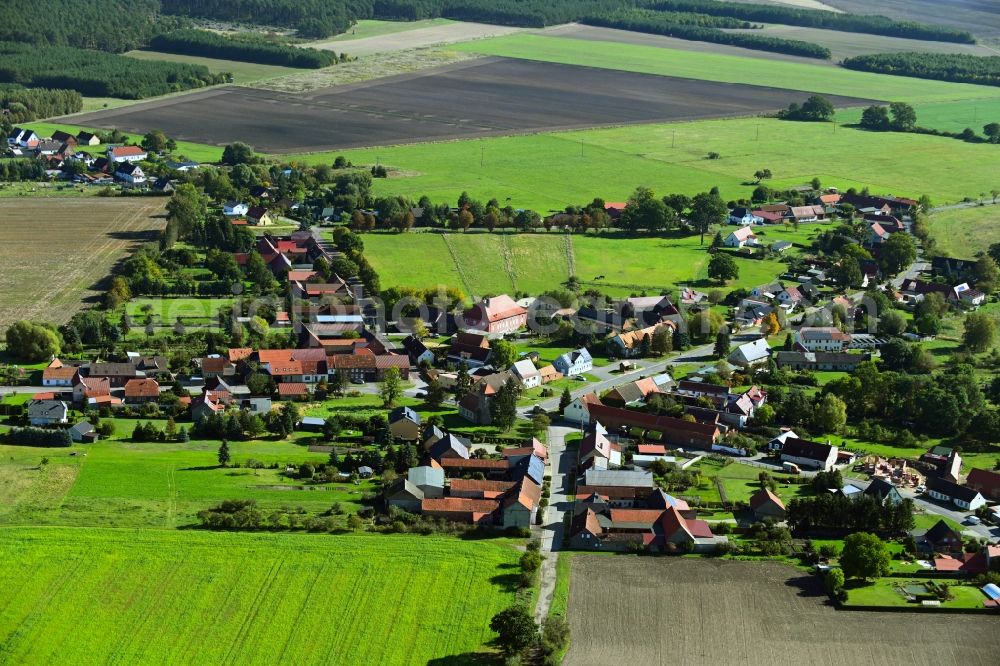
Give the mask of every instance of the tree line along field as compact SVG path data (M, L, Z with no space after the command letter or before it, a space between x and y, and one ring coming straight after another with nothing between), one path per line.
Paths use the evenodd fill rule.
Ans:
M934 666L945 663L978 666L993 664L1000 642L995 631L995 617L957 615L837 611L830 607L820 579L780 563L719 560L696 558L605 557L578 553L572 558L568 616L572 639L564 664L574 666L619 663L687 665L728 663L755 666L791 663L807 666L840 663L875 663L890 666Z
M140 243L155 240L164 223L161 216L166 202L165 198L0 198L0 304L0 329L20 319L34 319L62 324L79 309L84 301L101 293L100 284L105 280L114 264Z
M707 279L708 254L705 250L711 238L702 247L698 236L676 237L629 237L616 234L594 235L569 235L558 232L521 234L468 232L464 233L411 233L404 237L394 234L368 234L364 236L365 254L385 284L423 288L440 285L457 286L471 296L521 291L534 294L560 287L573 274L584 284L618 296L641 292L658 293L682 283L692 283L704 288L712 285ZM737 257L741 277L728 286L753 286L767 282L784 272L786 265L776 260L761 260ZM784 239L807 246L815 235L825 229L825 225L802 225L798 231L791 228L773 228L759 231L761 241L768 243ZM723 236L736 227L722 229ZM598 275L606 276L601 280L593 280Z
M7 663L52 663L373 664L423 664L476 652L492 635L488 627L490 616L513 602L511 578L519 552L501 541L471 541L407 535L357 535L259 534L65 528L0 528L0 585L6 591L0 600L0 661Z

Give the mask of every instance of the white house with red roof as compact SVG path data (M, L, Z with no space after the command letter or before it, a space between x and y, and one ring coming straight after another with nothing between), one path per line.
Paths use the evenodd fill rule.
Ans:
M134 163L148 159L148 154L145 150L138 146L117 146L115 147L109 147L107 151L107 156L109 161L117 163L126 162Z

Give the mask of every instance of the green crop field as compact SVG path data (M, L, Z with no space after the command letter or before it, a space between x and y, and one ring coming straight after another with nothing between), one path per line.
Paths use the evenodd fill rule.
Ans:
M0 585L5 592L0 603L0 663L255 664L424 664L438 660L466 664L492 635L487 625L492 614L513 602L517 551L505 542L472 541L405 535L358 535L246 534L133 530L45 528L0 528Z
M617 234L571 236L557 232L530 234L471 233L411 233L404 238L394 234L367 234L364 239L366 254L386 284L423 288L442 286L460 286L469 296L521 291L535 294L558 287L574 274L587 286L593 286L613 295L626 295L643 291L655 294L685 282L707 288L708 236L704 247L700 245L698 236L676 237L627 237ZM754 286L771 280L786 269L780 261L737 257L741 277L728 286ZM758 234L763 243L785 240L807 245L824 225L803 225L799 230L780 228L762 230ZM624 257L628 260L615 261L612 257ZM601 281L593 280L600 275L606 276Z
M358 164L382 163L398 170L398 175L375 181L375 192L418 198L425 193L434 200L454 203L463 190L484 201L492 197L545 213L588 202L598 195L608 201L624 201L639 184L649 186L661 194L676 192L692 194L718 186L725 200L749 196L754 187L751 175L764 166L774 172L773 187L803 184L818 176L825 186L869 188L873 191L915 196L927 193L939 205L996 188L1000 157L998 146L967 143L950 138L894 133L873 133L826 123L802 123L763 118L739 118L623 127L411 145L289 156L310 163L331 163L338 153ZM709 151L720 153L720 159L705 159Z
M935 242L935 251L945 256L974 259L977 253L986 251L992 243L1000 243L1000 207L991 205L987 206L947 210L930 215L930 229ZM992 195L986 191L987 201L992 201ZM1000 189L1000 178L998 182L994 189Z
M239 84L244 84L294 73L301 71L297 68L195 56L142 50L129 52L124 55L141 60L166 61L205 66L213 73L227 72L233 75L233 82Z
M455 49L488 55L509 57L722 82L751 84L814 92L883 100L918 102L1000 97L1000 88L890 76L818 65L618 43L597 43L585 40L526 34L517 34L455 45Z

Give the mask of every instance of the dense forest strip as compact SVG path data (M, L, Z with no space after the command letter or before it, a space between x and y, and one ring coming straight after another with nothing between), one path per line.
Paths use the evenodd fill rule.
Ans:
M963 43L975 43L975 38L969 32L941 25L928 25L906 21L896 21L883 16L836 13L820 10L803 9L786 6L749 4L717 0L654 0L648 5L656 10L697 12L721 16L729 16L749 21L776 23L841 31L917 39Z
M226 74L212 74L205 66L155 61L144 61L104 52L66 47L43 47L7 42L0 44L0 82L47 88L60 88L74 90L89 96L137 99L226 82L232 78Z
M194 55L238 61L292 67L317 69L338 63L340 59L335 52L309 48L301 48L291 45L266 41L261 37L247 38L231 38L210 31L191 29L183 29L154 37L149 44L151 50L186 55Z
M69 46L113 52L122 52L142 47L156 32L177 28L177 19L158 17L160 0L1 0L0 5L0 40L55 46Z
M898 53L855 56L844 60L842 64L846 68L863 71L945 81L1000 86L1000 56L983 57L964 54Z
M11 124L28 122L40 118L60 116L78 112L82 109L82 98L79 92L72 90L54 90L41 88L25 89L17 85L7 84L0 91L0 116Z
M256 24L289 27L295 28L301 36L309 38L320 38L347 31L355 20L372 17L375 13L373 0L161 0L162 11L167 14L186 17L206 18Z
M585 24L667 36L682 39L728 45L757 50L821 59L831 59L831 53L828 48L808 42L749 33L727 33L717 27L745 27L741 25L723 25L716 27L695 23L674 23L676 14L641 11L634 11L605 16L590 16L582 18L580 22ZM682 16L704 16L706 15L684 14Z

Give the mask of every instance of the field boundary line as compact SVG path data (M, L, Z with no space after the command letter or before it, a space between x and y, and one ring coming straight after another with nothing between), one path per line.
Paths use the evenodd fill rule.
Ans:
M564 234L564 247L567 263L568 278L576 277L575 258L575 251L573 245L571 234Z
M460 279L465 287L467 295L472 296L473 292L469 281L463 269L459 258L456 251L452 245L448 238L448 234L440 234L441 237L452 259Z
M511 283L513 291L517 291L517 273L513 258L513 252L509 234L500 234L500 248L505 270Z

